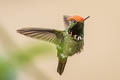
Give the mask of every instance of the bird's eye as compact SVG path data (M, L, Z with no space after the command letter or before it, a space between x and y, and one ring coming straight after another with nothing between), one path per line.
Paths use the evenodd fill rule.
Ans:
M77 23L77 21L76 20L72 20L73 23Z

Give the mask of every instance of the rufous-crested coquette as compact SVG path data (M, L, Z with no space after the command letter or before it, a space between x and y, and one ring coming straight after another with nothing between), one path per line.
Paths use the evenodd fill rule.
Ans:
M83 48L84 44L84 24L85 20L89 18L89 16L85 18L83 18L79 16L70 16L64 15L63 19L64 17L65 30L63 31L53 29L39 28L31 28L31 27L19 29L18 28L17 32L26 36L27 36L38 39L47 41L52 43L56 45L57 52L58 62L57 72L58 72L61 76L63 72L66 64L67 60L68 57L73 55L77 53L80 53Z

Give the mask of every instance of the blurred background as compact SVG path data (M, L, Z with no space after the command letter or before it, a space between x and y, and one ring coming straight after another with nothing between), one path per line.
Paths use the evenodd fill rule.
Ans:
M120 1L119 0L0 0L0 80L120 80L120 9L119 11L120 5L119 6ZM69 57L65 70L62 76L59 75L56 70L57 66L57 57L55 45L54 45L50 43L29 38L17 33L16 30L20 28L27 27L53 28L55 29L64 30L63 17L63 15L78 15L84 17L90 16L90 17L85 23L85 44L84 49L81 54L77 54L71 57Z

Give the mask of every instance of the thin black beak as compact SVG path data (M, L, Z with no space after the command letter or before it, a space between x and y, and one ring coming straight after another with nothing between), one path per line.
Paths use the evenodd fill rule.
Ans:
M91 17L89 16L85 18L84 21L88 19L89 18Z

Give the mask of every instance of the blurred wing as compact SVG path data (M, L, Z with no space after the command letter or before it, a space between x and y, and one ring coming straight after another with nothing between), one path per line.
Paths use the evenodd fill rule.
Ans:
M64 21L64 25L66 29L69 25L69 23L67 19L67 18L71 16L64 15L63 17Z
M58 31L53 29L49 29L35 28L25 28L17 30L18 33L28 36L34 38L47 41L57 44L55 43L59 42L59 40L63 39L63 35L62 31Z

